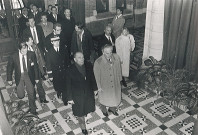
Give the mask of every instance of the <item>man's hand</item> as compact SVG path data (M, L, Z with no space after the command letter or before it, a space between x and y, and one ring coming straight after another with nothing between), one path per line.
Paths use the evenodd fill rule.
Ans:
M13 82L12 81L8 81L8 83L11 87L13 84Z
M49 78L48 74L45 74L44 76L46 80Z
M50 81L53 81L53 78L49 78Z
M97 96L98 95L98 91L94 91L94 95Z
M102 92L103 91L100 87L98 90L98 92Z
M74 101L72 100L67 102L69 103L67 104L69 104L73 105L74 103Z
M40 82L38 81L40 80L35 80L36 83Z

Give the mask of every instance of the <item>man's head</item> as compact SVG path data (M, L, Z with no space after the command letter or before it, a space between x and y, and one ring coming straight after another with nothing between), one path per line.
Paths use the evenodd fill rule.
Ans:
M64 13L66 17L70 17L71 15L71 10L69 9L65 9Z
M22 10L22 15L23 13L26 17L28 14L28 10L25 6Z
M62 31L61 26L61 24L59 23L57 23L53 25L53 30L55 35L60 35L61 31Z
M77 64L81 66L84 65L84 56L82 52L76 52L74 55L74 60Z
M112 45L106 44L102 49L103 55L106 57L104 58L111 59L112 55L113 48Z
M31 36L28 36L24 38L25 43L29 46L33 45L33 40Z
M38 10L39 12L43 12L43 8L41 7L39 7Z
M15 10L15 12L14 12L16 16L20 16L21 15L19 11L20 10Z
M123 14L123 8L122 7L118 7L116 10L116 14L118 15Z
M52 5L48 5L48 12L51 12L52 10L51 11Z
M41 16L41 22L43 23L47 23L47 16L44 12Z
M75 31L76 30L78 34L82 32L84 28L84 24L82 23L76 23L75 27Z
M35 14L38 10L38 9L36 5L34 5L33 4L32 9Z
M54 6L51 7L52 14L57 14L57 8Z
M19 45L19 48L18 48L20 52L22 55L26 55L27 53L27 44L25 42L21 42Z
M122 35L127 36L129 33L128 29L125 27L122 29Z
M31 28L35 27L35 21L33 16L30 16L28 19L30 27L33 27Z
M29 6L30 10L34 10L33 9L34 4L30 4Z
M108 25L106 26L104 31L107 36L110 36L112 31L112 30L111 26Z
M51 38L51 43L52 43L54 47L59 47L60 39L59 37L53 37L55 38Z

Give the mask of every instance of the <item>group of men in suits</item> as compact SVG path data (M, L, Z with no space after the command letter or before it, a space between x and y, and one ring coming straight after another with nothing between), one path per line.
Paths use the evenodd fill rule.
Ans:
M11 56L8 63L7 68L7 79L9 84L13 85L12 74L15 69L16 92L19 98L23 98L26 90L28 94L30 112L37 115L35 103L36 97L36 91L34 88L35 84L37 86L37 90L39 97L41 103L48 103L45 96L45 91L42 85L42 81L48 77L53 83L54 88L57 92L57 97L62 99L65 105L67 104L67 100L65 97L66 94L62 94L65 88L65 84L64 79L65 70L70 64L68 50L67 46L72 46L67 43L71 43L71 38L65 38L64 34L67 34L67 36L71 36L75 28L75 22L71 14L70 9L66 9L65 18L61 19L59 15L57 14L57 10L55 6L51 6L51 13L48 14L39 12L37 6L32 4L29 13L27 8L23 8L21 18L19 18L20 26L20 35L21 41L19 45L18 51ZM66 23L70 26L65 26L65 32L62 31L61 24L63 20L64 25ZM71 29L68 33L67 28Z
M96 57L95 56L95 50L91 32L81 23L76 23L74 19L71 15L70 9L66 9L64 13L65 17L62 18L58 15L56 6L51 6L50 13L41 14L36 6L32 5L29 15L26 8L22 10L23 15L21 19L24 26L21 31L21 37L23 40L19 46L18 52L14 53L10 58L7 67L7 79L9 84L12 85L12 74L14 69L15 71L16 91L19 98L23 98L25 93L25 87L28 95L30 112L37 115L35 102L36 98L36 92L34 88L35 84L37 86L37 90L41 103L48 103L45 97L45 92L42 85L42 81L48 77L52 82L58 98L62 98L64 105L72 104L72 109L75 116L78 116L80 124L83 134L87 134L84 117L90 112L96 111L95 110L94 90L100 89L99 94L105 98L101 100L102 111L105 116L109 116L105 107L109 105L103 104L103 100L107 100L110 95L101 95L101 91L106 90L106 87L101 86L99 76L104 73L104 77L102 80L105 81L105 76L109 74L109 80L114 79L110 82L115 82L115 86L118 96L113 97L113 102L119 96L119 101L117 100L116 104L111 104L110 112L117 116L116 107L120 102L121 98L119 89L121 89L120 85L116 84L122 80L116 78L116 74L112 77L111 72L118 70L120 76L119 59L116 55L112 55L112 52L115 52L115 37L112 33L112 26L108 25L105 28L104 33L99 41L98 52L99 59L95 62L94 71L92 66ZM102 68L108 65L108 71L102 71ZM108 87L112 87L112 91L114 91L113 84L110 83ZM112 64L116 65L113 69ZM100 70L103 73L99 73ZM93 76L95 71L95 77Z

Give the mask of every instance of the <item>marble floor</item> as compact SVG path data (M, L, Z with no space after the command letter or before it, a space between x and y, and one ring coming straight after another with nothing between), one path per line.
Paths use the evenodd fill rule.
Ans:
M86 123L88 131L90 135L189 135L192 133L194 122L197 116L191 116L185 108L173 106L165 99L161 97L157 97L154 93L143 90L137 88L135 82L131 81L128 81L128 88L122 88L122 101L118 108L119 117L118 115L117 117L112 114L109 115L109 117L105 117L100 110L98 104L96 96L96 111L86 116ZM51 83L47 81L44 81L43 85L46 91L46 97L50 102L46 104L41 104L38 99L36 102L38 115L41 118L47 120L43 123L43 127L44 128L40 129L40 134L44 132L48 135L82 135L81 130L78 124L76 117L73 116L70 104L69 106L64 106L63 102L59 99L58 99ZM15 86L9 86L6 80L6 62L0 64L0 88L4 101L14 100L18 100L18 99L14 90ZM27 96L22 100L27 101ZM135 70L132 71L135 72Z
M153 93L138 89L134 82L128 82L128 87L122 89L122 101L118 108L119 117L112 114L109 115L109 117L105 117L100 111L96 96L96 111L90 114L86 118L86 124L90 135L155 135L190 135L192 131L195 119L195 115L194 117L189 114L187 110L170 105L169 102L161 97L158 97ZM42 84L45 87L47 100L51 101L46 104L42 104L38 101L36 101L37 109L39 117L46 120L43 124L44 125L40 132L46 132L46 134L55 135L80 135L82 134L78 124L77 119L73 116L70 104L69 106L64 106L62 101L58 99L52 85L46 81ZM6 68L6 64L0 64L0 71L1 75L0 78L0 86L1 92L5 101L14 100L18 100L14 91L15 86L9 86L5 80L6 78L5 70ZM27 96L22 100L27 101Z

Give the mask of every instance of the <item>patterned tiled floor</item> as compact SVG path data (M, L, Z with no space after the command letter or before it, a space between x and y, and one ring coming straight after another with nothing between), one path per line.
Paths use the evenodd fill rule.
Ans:
M160 97L158 97L153 93L138 89L134 82L127 82L130 87L122 89L122 103L119 105L118 110L119 116L117 117L111 114L107 117L103 116L102 112L100 111L96 96L96 111L90 114L86 118L86 124L90 135L189 135L191 134L196 116L190 116L186 110L181 107L172 106L168 101ZM57 98L54 90L52 86L49 82L45 81L43 85L46 91L46 97L50 102L47 104L42 104L38 101L36 101L37 109L40 118L45 119L45 123L42 123L43 127L40 131L41 133L45 132L49 135L82 135L81 131L78 124L76 117L72 113L71 106L64 106L62 101ZM11 100L18 100L15 93L14 88L16 86L9 86L6 81L6 63L0 63L0 89L2 94L5 101ZM134 36L136 40L136 51L139 58L142 54L143 42L143 34L142 30L134 32ZM27 102L27 97L23 99ZM136 72L134 70L130 72Z
M195 118L182 109L170 105L168 101L160 97L157 97L155 94L138 89L132 81L127 85L131 87L122 89L122 102L118 108L119 117L117 117L111 114L107 117L103 116L99 108L96 96L96 111L88 115L86 118L87 129L88 129L90 135L149 135L189 135L192 131ZM51 101L47 104L42 104L38 101L36 101L37 106L37 110L40 118L46 119L43 127L39 132L45 132L51 135L82 135L81 131L78 124L76 117L72 113L71 106L64 106L61 100L57 99L56 94L52 86L48 82L44 82L44 88L45 86L47 100ZM18 100L14 91L14 86L11 87L7 85L5 71L6 67L6 63L2 63L0 66L0 88L5 101L11 100ZM27 98L24 99L26 102Z

